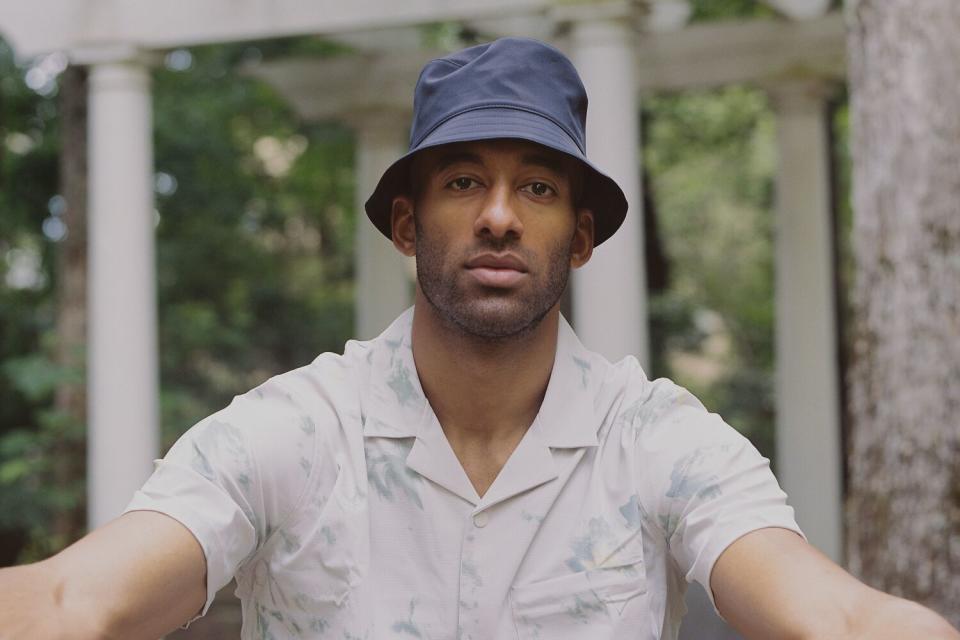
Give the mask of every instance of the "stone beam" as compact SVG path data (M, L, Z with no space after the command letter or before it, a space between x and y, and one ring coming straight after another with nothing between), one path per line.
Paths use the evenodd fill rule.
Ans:
M322 59L312 58L291 58L248 66L243 73L265 80L276 89L294 108L301 117L309 121L341 119L359 109L412 110L413 90L420 71L425 62L443 53L420 50L399 52L388 54L369 54Z
M769 79L806 77L813 78L844 79L846 70L845 26L842 14L835 12L822 17L801 22L773 20L737 21L695 24L675 33L652 35L640 39L636 50L637 76L640 92L709 88L735 83L755 82Z
M635 46L637 88L642 93L661 91L710 88L732 83L751 82L760 83L778 79L822 78L842 80L845 76L845 25L839 12L821 18L797 23L769 20L692 25L676 33L642 35ZM412 104L412 90L422 64L441 52L411 50L387 55L365 55L323 59L290 59L251 66L247 72L271 83L289 100L303 117L312 120L334 119L348 113L358 105L409 109Z
M128 44L145 49L162 49L200 44L313 34L326 34L448 21L465 21L543 12L554 4L555 0L407 0L401 2L384 2L380 0L315 0L308 2L296 0L218 0L157 2L152 0L0 0L0 34L10 42L20 58L28 58L53 50L73 50L119 43Z

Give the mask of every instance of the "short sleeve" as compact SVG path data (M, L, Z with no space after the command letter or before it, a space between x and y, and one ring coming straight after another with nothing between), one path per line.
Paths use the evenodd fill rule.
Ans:
M273 378L254 390L235 398L230 405L194 425L173 446L162 460L155 461L155 470L124 511L149 510L164 513L180 522L192 533L202 547L206 561L206 602L199 616L207 612L215 595L257 551L294 511L308 485L315 458L315 424L280 378Z
M716 608L710 584L710 576L715 562L729 545L749 532L768 527L786 528L804 536L795 520L794 513L770 468L769 460L762 456L751 443L714 413L709 413L697 399L685 389L666 381L656 381L662 386L652 394L652 402L660 406L658 418L643 430L640 442L647 466L646 480L640 494L645 510L655 516L654 520L665 537L672 557L688 582L695 580L703 586Z

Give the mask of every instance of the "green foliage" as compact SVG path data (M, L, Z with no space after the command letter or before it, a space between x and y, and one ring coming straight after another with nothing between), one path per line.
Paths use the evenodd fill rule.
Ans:
M760 0L691 0L692 12L691 21L706 21L722 19L760 17L768 17L776 15L770 7Z
M35 353L17 358L12 358L4 362L0 370L13 384L14 388L22 394L31 402L40 402L50 397L58 385L65 383L75 384L82 381L82 373L55 365L45 354Z
M167 444L193 422L275 373L305 364L322 351L340 351L352 328L352 239L354 232L352 139L346 130L330 126L305 126L268 86L240 73L240 67L272 55L335 55L341 49L309 39L250 45L204 47L191 50L193 64L186 71L163 69L155 73L156 168L175 179L175 192L157 197L160 222L157 229L163 438Z
M53 293L56 283L53 271L54 249L41 233L42 221L49 216L48 201L55 194L58 175L58 125L54 94L39 95L25 85L23 70L15 66L11 49L0 40L0 536L10 531L31 533L40 541L52 509L72 504L83 488L61 489L47 486L52 459L48 454L53 442L69 437L67 433L76 427L51 408L51 393L58 381L73 377L74 372L59 371L47 355L53 323ZM0 548L0 558L11 554Z
M304 124L267 85L244 74L243 69L276 55L337 55L345 49L313 37L179 50L154 72L155 167L157 172L157 252L161 409L164 448L195 422L272 375L305 364L322 351L340 351L353 326L352 243L355 227L352 136L341 127ZM25 69L15 66L9 49L0 44L0 226L0 538L9 531L27 533L20 561L44 557L68 542L49 535L56 514L83 506L82 474L70 485L58 484L58 455L77 457L82 472L84 425L53 409L52 395L58 384L82 382L82 372L62 370L53 360L56 243L40 231L58 187L58 123L53 94L44 97L24 86ZM40 258L37 286L20 288L5 284L10 249L35 252ZM12 134L23 153L9 152Z
M750 438L763 454L774 459L774 342L773 201L776 164L775 119L762 91L734 85L718 91L658 96L645 101L646 136L644 158L656 199L661 233L671 265L672 283L667 291L651 299L651 333L655 348L654 372L674 378L692 390L710 408ZM834 145L841 283L849 283L853 268L849 244L852 213L849 198L850 164L847 146L848 114L845 100L841 98L834 112Z
M692 21L704 21L740 18L768 18L777 16L776 12L767 4L761 0L689 0L693 10L691 17ZM833 0L831 4L831 10L840 8L843 0Z
M853 312L850 294L854 285L854 256L852 243L853 211L851 196L852 167L849 144L850 134L850 117L848 97L842 94L835 102L832 110L833 154L836 161L833 169L836 217L835 227L838 257L837 266L839 284L842 294L839 298L841 307L840 312L843 324L841 328L845 335L852 335L852 324Z
M709 407L751 438L765 455L773 456L773 270L771 213L775 160L773 116L761 91L740 87L729 87L719 91L655 97L645 101L646 132L645 158L657 204L661 233L671 264L672 283L667 291L651 300L652 336L662 355L654 364L658 375L668 375L691 389Z
M60 455L76 456L81 452L85 434L85 426L69 413L52 408L52 397L58 386L64 383L75 384L82 382L83 372L56 365L48 354L53 350L53 335L47 331L41 340L40 350L32 354L6 360L0 368L4 380L34 407L30 423L0 431L0 530L22 530L27 532L27 545L19 558L24 561L37 560L52 554L71 541L50 535L50 524L52 516L82 507L84 497L84 483L59 483L57 465L65 464ZM71 468L82 467L82 461L70 461Z

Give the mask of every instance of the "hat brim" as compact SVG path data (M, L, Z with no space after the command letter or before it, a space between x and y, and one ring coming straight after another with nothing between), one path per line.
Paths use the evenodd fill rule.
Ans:
M428 134L407 153L392 164L383 174L376 188L365 204L367 216L380 232L390 239L392 234L390 221L393 198L410 192L410 164L416 154L426 149L453 143L499 139L516 139L529 141L569 155L580 162L585 168L583 192L579 206L591 210L594 215L594 246L598 246L612 235L622 224L628 207L625 195L616 182L593 165L565 131L553 121L538 114L512 107L489 107L461 113L445 121Z

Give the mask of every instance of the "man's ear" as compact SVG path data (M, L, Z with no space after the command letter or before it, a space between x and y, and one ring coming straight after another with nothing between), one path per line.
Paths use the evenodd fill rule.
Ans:
M573 268L579 268L588 262L592 254L594 243L594 219L593 212L589 209L584 208L577 211L576 215L577 217L576 226L571 245L571 251L570 266Z
M392 241L395 247L404 255L410 257L415 255L416 250L414 212L413 200L407 196L401 195L394 198L392 202L391 215L391 221Z

